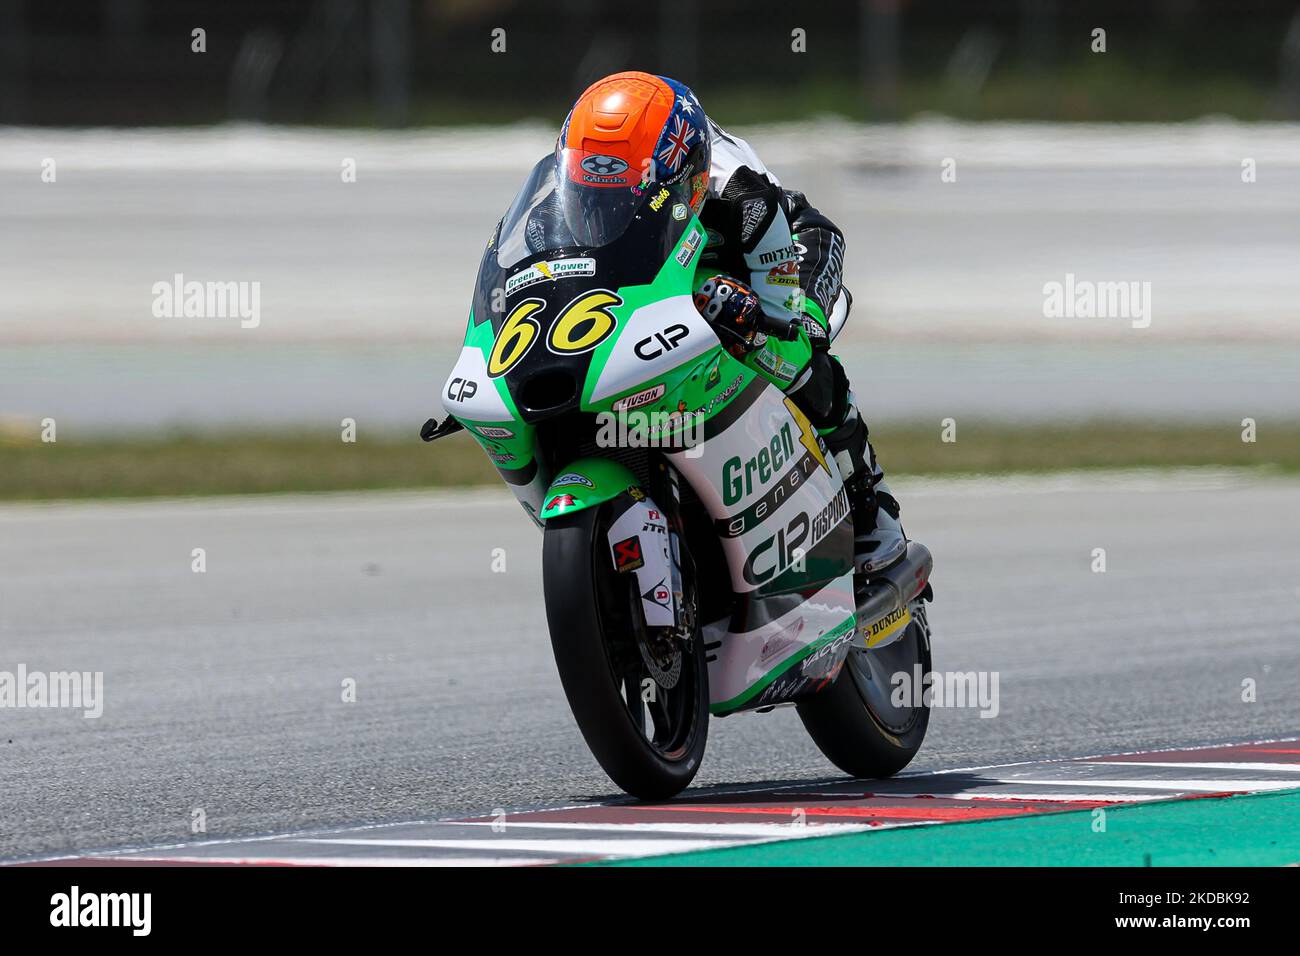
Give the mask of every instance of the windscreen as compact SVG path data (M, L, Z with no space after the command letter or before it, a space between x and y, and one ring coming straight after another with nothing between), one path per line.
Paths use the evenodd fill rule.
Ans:
M641 185L641 172L616 157L578 149L566 149L539 162L504 217L497 246L499 264L505 269L541 252L568 247L598 248L619 239L649 201L657 212L680 188L664 190L656 183Z

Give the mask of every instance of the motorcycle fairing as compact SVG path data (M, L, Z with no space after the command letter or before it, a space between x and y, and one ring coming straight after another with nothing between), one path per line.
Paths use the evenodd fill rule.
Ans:
M706 642L719 645L709 668L711 711L718 714L791 701L826 679L846 657L856 621L853 586L851 517L841 477L822 440L796 405L763 379L755 379L719 414L706 423L702 455L670 452L669 459L691 486L714 521L728 565L735 602L730 618L706 625ZM735 483L736 463L750 481ZM804 668L811 659L819 666Z
M651 274L641 254L630 265L619 247L592 252L593 273L581 276L563 276L537 281L505 297L505 309L491 310L491 288L504 289L510 277L520 275L540 261L553 262L564 254L551 250L523 260L507 271L496 267L491 247L487 250L461 354L442 390L443 405L479 442L525 510L537 522L552 475L540 469L535 444L537 419L516 401L516 392L535 376L559 372L574 378L577 392L567 409L589 413L625 409L668 417L696 411L706 419L721 410L737 391L757 377L754 371L725 353L715 334L690 303L695 251L703 240L698 220L692 219L671 231L678 237ZM558 355L545 346L552 324L572 298L597 287L610 289L620 301L608 310L617 322L611 333L593 349L581 354ZM540 325L533 345L504 375L489 375L488 362L504 315L524 298L536 298L545 304L533 312ZM672 440L681 428L671 422L657 437Z

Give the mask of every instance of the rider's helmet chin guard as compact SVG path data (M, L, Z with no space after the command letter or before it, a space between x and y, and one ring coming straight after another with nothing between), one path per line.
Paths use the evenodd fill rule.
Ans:
M555 151L567 222L574 235L607 233L608 229L587 219L623 205L621 197L612 200L611 190L626 190L638 204L646 192L666 188L697 213L706 198L711 155L707 118L692 90L670 78L632 71L607 76L584 91L575 103L563 125Z

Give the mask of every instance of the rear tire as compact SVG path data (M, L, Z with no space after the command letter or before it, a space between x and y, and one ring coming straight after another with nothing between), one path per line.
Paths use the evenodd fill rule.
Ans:
M707 667L699 626L688 642L672 638L680 662L679 675L670 689L655 682L655 701L646 705L640 698L644 680L653 679L642 648L665 649L648 641L635 574L615 572L606 538L610 507L603 505L548 520L544 531L543 578L548 623L556 663L569 705L591 752L611 779L626 792L643 800L664 800L687 788L698 770L705 749L709 721ZM684 573L689 573L690 562L683 558Z
M929 709L926 705L897 707L889 703L892 674L902 670L911 676L915 664L920 663L922 675L930 672L931 662L929 632L922 604L913 604L913 619L902 639L882 649L852 649L838 677L830 686L797 705L797 711L810 736L827 759L852 777L868 779L890 777L907 766L922 745L928 725Z

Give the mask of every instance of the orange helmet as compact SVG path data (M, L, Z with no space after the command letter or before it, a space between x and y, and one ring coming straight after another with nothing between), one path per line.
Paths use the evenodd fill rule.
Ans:
M693 209L698 209L706 194L711 154L707 119L693 91L672 79L633 70L609 76L588 87L576 101L564 123L557 145L557 154L563 159L563 174L575 185L597 188L643 187L651 181L671 186L681 183Z

